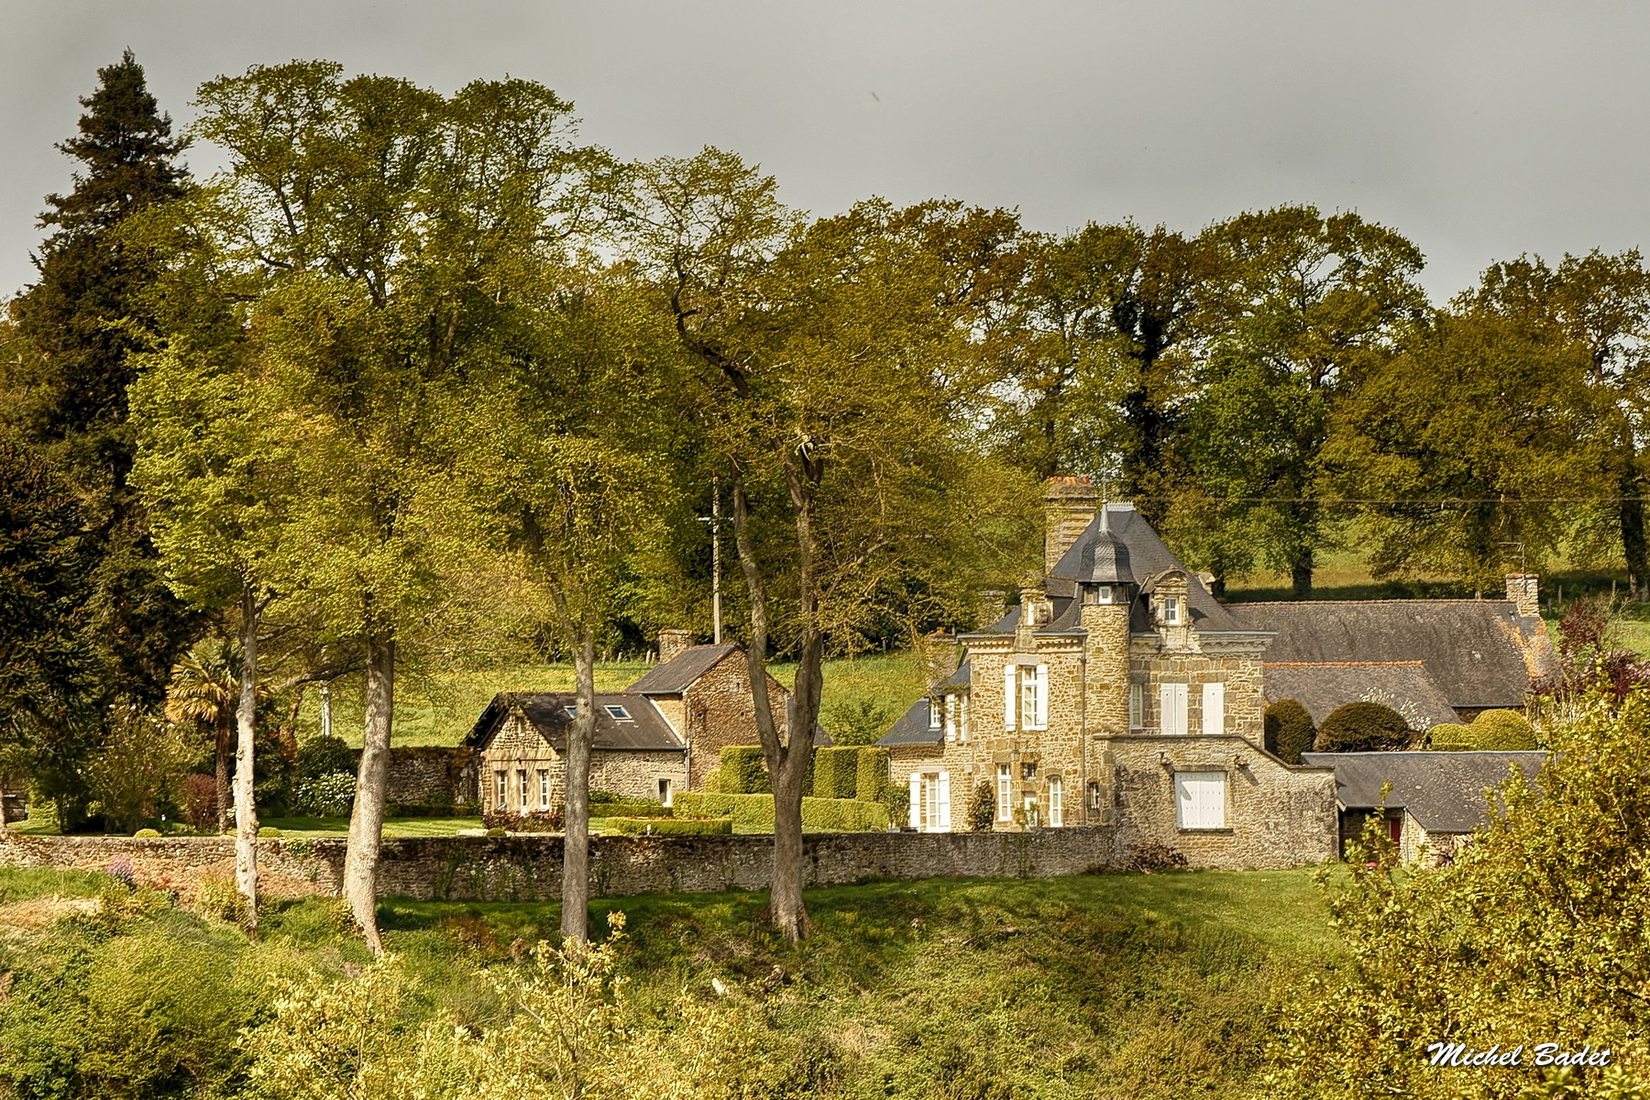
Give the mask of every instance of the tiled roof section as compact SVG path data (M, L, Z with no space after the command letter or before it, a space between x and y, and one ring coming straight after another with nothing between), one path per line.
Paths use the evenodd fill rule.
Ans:
M683 750L685 744L645 695L626 693L599 693L595 696L596 719L593 749L597 751L656 751ZM528 721L558 753L563 752L572 720L565 709L576 705L576 693L501 693L495 696L465 739L465 744L484 748L513 706L519 706ZM623 721L612 716L605 708L610 705L622 707L632 720Z
M1457 721L1457 715L1439 686L1431 678L1420 660L1401 662L1267 662L1264 666L1263 690L1268 704L1291 698L1305 707L1318 726L1338 707L1348 702L1367 701L1380 703L1398 711L1416 729L1428 729L1437 724Z
M944 694L948 694L971 689L971 660L965 657L955 672L937 686L936 691Z
M943 730L932 729L928 699L925 697L916 701L877 742L878 746L891 747L914 745L940 745L943 741Z
M1551 649L1542 621L1519 616L1513 602L1502 600L1388 600L1384 601L1316 601L1234 604L1228 609L1235 620L1254 629L1276 632L1264 656L1272 662L1390 662L1420 660L1453 708L1515 708L1523 706L1532 678L1545 672Z
M655 695L670 695L682 693L726 656L737 651L738 647L730 642L719 645L699 645L688 648L669 661L658 665L632 684L627 690L635 693Z
M1545 765L1547 754L1543 752L1424 752L1303 753L1304 763L1335 768L1338 801L1347 809L1370 809L1383 805L1390 808L1404 807L1427 832L1466 834L1485 821L1487 808L1486 791L1504 783L1515 765L1526 777L1533 777ZM1383 800L1382 788L1390 782L1390 787Z
M1213 598L1195 574L1186 569L1146 521L1129 505L1112 504L1107 506L1107 524L1111 533L1125 546L1133 576L1138 580L1168 569L1177 569L1187 573L1189 582L1188 601L1192 624L1200 631L1215 632L1243 631L1248 628L1232 619L1227 610ZM1100 522L1098 516L1062 557L1046 579L1049 595L1069 597L1076 595L1076 582L1081 579L1084 557L1090 543L1098 537ZM1137 600L1132 617L1134 630L1152 629L1145 608Z

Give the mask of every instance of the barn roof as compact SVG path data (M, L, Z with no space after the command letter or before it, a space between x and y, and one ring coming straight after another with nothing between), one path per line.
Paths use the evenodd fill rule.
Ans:
M1374 601L1315 601L1232 604L1228 609L1235 620L1252 628L1276 633L1265 654L1267 661L1285 663L1388 663L1418 660L1453 708L1522 708L1533 677L1545 672L1549 646L1541 620L1520 616L1513 602L1502 600L1378 600Z
M648 695L673 695L682 693L724 658L739 650L738 646L731 643L692 646L666 662L659 664L629 686L628 691Z
M1467 834L1485 821L1488 803L1485 791L1501 786L1515 766L1526 776L1533 777L1546 764L1547 752L1422 751L1418 752L1303 753L1304 763L1335 768L1338 801L1346 809L1403 808L1428 832Z
M1397 711L1416 729L1428 729L1437 724L1458 721L1448 699L1419 660L1395 662L1270 662L1264 663L1263 691L1268 704L1290 699L1304 706L1318 726L1339 706L1354 701L1378 702Z
M681 751L685 745L650 700L639 693L596 693L596 720L593 749L597 751ZM496 694L465 738L465 744L484 749L512 708L519 708L530 725L559 753L565 751L566 737L573 721L567 709L576 705L576 693L506 693ZM624 717L608 711L609 707L617 708Z

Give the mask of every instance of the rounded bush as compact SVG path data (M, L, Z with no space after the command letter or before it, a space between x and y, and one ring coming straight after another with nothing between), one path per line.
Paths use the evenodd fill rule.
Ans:
M150 828L143 828L136 831L133 835L136 838L157 838L162 835L156 829Z
M261 838L278 838L282 836L282 831L277 827L267 826L263 826L258 829L257 835Z
M354 774L356 770L355 755L343 739L336 736L318 735L305 740L298 749L296 764L298 776L305 778L311 778L338 773Z
M1263 724L1263 748L1290 764L1302 764L1301 754L1312 749L1317 732L1310 714L1303 705L1291 698L1269 705L1264 711Z
M1480 713L1466 731L1474 747L1485 751L1531 751L1538 748L1538 739L1534 728L1522 715L1510 710L1488 710Z
M996 816L995 790L990 781L981 781L972 793L967 808L967 823L970 831L981 832L992 830Z
M485 835L494 838L507 836L507 832L504 828L495 826L487 829Z
M1457 750L1475 747L1471 742L1468 727L1458 723L1442 723L1432 727L1428 732L1428 748L1442 750Z
M1355 702L1342 705L1330 714L1318 731L1313 750L1320 752L1362 752L1398 749L1409 745L1412 734L1405 719L1391 708L1372 702Z

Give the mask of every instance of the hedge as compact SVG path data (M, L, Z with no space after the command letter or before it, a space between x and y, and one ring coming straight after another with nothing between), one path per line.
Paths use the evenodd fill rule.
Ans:
M505 810L490 810L483 814L483 826L488 829L499 828L518 833L551 833L563 831L563 809L556 808L549 811L534 811L526 814Z
M1487 710L1479 714L1470 725L1448 723L1433 727L1429 735L1430 747L1441 750L1517 751L1530 751L1538 748L1538 740L1534 729L1522 715L1510 710Z
M890 758L888 749L874 746L861 746L858 750L858 758L856 780L856 797L868 801L886 801L884 795L890 784ZM901 785L901 789L909 796L908 787Z
M590 813L592 817L614 818L663 818L671 816L671 809L654 800L616 800L598 802L592 801L590 805Z
M762 749L760 745L728 745L720 750L719 767L723 792L731 794L750 794L771 793L771 783Z
M1372 702L1351 702L1338 708L1327 717L1318 731L1314 745L1316 752L1364 752L1403 749L1413 737L1406 720L1391 708Z
M620 817L608 819L608 826L613 832L623 835L687 836L692 835L727 835L732 833L734 821L733 817L722 817L691 819L682 819L647 817Z
M1265 708L1263 719L1263 744L1265 749L1290 764L1302 764L1301 753L1312 750L1316 733L1310 713L1296 700L1284 699Z
M839 799L852 799L856 797L856 786L859 758L859 748L854 746L839 747L821 747L815 750L812 793L816 798Z
M771 829L774 824L774 803L771 794L729 794L698 792L685 792L675 796L674 813L683 818L731 816L736 825L752 828ZM810 831L870 831L887 829L889 822L888 808L883 804L857 800L804 797L802 801L803 829Z

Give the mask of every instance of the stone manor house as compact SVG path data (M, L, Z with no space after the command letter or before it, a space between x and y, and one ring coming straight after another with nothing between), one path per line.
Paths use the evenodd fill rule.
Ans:
M1318 721L1340 703L1368 698L1392 706L1420 728L1468 716L1485 707L1522 706L1532 677L1544 671L1552 650L1535 609L1535 577L1509 578L1509 600L1408 600L1222 605L1128 503L1101 505L1087 478L1054 478L1048 483L1045 575L996 623L960 638L963 661L905 713L881 741L890 751L895 779L910 783L910 825L925 831L962 831L972 791L989 784L998 829L1113 825L1124 851L1162 843L1200 866L1290 866L1333 858L1338 844L1336 772L1328 763L1291 765L1263 750L1263 712L1268 701L1301 696Z

